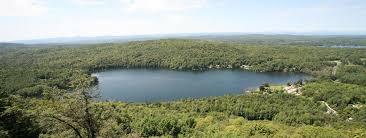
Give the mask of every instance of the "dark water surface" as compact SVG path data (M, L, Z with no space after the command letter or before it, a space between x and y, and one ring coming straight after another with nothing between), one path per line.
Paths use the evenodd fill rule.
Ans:
M220 96L228 94L242 94L245 90L258 88L262 83L270 83L283 84L296 81L300 79L308 79L311 77L305 74L285 73L260 73L236 70L213 70L202 72L176 71L166 70L134 69L126 69L122 70L114 70L92 74L98 77L99 83L99 88L101 92L102 99L113 100L119 100L129 102L145 102L166 101L185 98L196 98L214 96Z

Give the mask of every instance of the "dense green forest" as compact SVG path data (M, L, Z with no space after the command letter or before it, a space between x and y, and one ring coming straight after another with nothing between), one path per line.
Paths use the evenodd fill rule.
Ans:
M257 44L253 45L213 41L176 39L166 39L116 44L97 44L84 47L0 47L0 137L150 137L154 136L163 137L338 137L366 137L366 49L334 48L324 48L307 45L277 45ZM98 92L93 86L97 85L98 81L91 73L102 70L116 68L161 68L179 70L240 69L261 72L301 72L313 75L314 79L310 81L296 83L303 93L299 96L288 93L281 89L272 89L267 85L262 86L259 90L246 94L195 99L186 99L168 102L148 103L132 103L105 101L98 100ZM333 109L337 112L329 112L329 108Z

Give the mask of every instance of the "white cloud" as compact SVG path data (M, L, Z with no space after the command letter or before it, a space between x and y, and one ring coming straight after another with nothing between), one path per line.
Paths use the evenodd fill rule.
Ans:
M130 11L135 11L154 12L168 12L179 11L183 11L191 9L200 8L205 4L206 0L120 0L125 7L127 7L127 10Z
M43 14L48 11L47 7L44 6L44 4L37 0L1 0L0 3L0 16L35 16Z
M103 1L97 0L71 0L71 1L80 5L98 5L103 4Z

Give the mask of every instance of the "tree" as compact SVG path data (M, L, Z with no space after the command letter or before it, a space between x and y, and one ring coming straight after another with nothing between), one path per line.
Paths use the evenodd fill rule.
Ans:
M47 112L41 112L43 117L47 118L44 122L51 123L47 121L53 121L58 122L58 125L62 125L68 128L73 130L77 137L81 138L85 137L92 138L96 138L97 134L99 130L99 125L97 119L94 115L95 111L91 112L92 105L91 101L93 97L87 90L81 89L74 93L66 96L64 98L61 102L57 101L51 105L57 106L53 108L59 108L55 110L57 111L51 109ZM61 103L63 105L56 105ZM51 124L46 124L49 125Z
M27 104L23 104L24 101L27 101L18 96L10 96L4 93L0 93L0 137L5 137L3 138L10 137L38 137L40 132L40 130L32 115L26 112L26 109L29 108Z
M295 83L295 85L300 86L304 85L303 84L303 80L301 79L299 80Z
M101 124L98 121L98 116L95 114L98 112L96 107L92 100L98 97L97 89L89 87L94 82L86 79L78 79L77 84L79 85L75 85L75 92L69 93L64 94L61 98L57 97L53 100L47 101L49 100L44 100L45 103L40 106L37 111L39 112L41 116L40 120L41 124L47 126L52 125L51 121L52 122L58 122L57 125L62 126L67 129L71 129L77 137L81 138L85 137L92 138L96 138Z
M265 91L266 89L266 87L262 85L259 87L260 92L261 91Z

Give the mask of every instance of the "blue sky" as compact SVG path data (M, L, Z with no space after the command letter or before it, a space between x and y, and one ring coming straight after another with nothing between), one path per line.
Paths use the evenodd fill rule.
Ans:
M335 32L361 34L366 34L366 0L0 0L0 41L6 41L43 38L80 36L127 35L152 34L182 33L225 32L266 33L279 33L286 32L301 33L324 32Z

